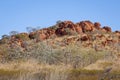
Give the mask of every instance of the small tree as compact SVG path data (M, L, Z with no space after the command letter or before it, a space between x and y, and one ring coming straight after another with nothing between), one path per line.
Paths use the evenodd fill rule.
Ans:
M3 36L2 34L2 39L5 38L9 38L9 36L5 34Z
M36 29L37 30L41 29L41 26L37 26Z
M56 21L56 24L58 24L62 22L63 21L60 20Z
M8 42L9 38L9 36L7 35L2 35L2 39L0 40L0 44L4 44Z
M14 35L16 35L20 32L16 31L12 31L8 33L11 35L9 36Z
M36 31L38 29L36 28L30 27L26 27L26 29L29 33L32 32Z

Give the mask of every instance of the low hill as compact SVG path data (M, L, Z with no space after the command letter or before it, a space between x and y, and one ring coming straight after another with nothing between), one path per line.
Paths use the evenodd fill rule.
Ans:
M7 71L6 70L9 70L15 72L16 75L17 73L16 71L30 72L32 74L37 74L41 75L46 78L45 73L49 79L32 79L35 80L58 80L57 78L61 75L63 79L60 80L80 80L78 75L78 79L75 78L76 74L80 72L84 74L93 74L93 76L96 76L91 80L95 80L98 78L99 72L103 71L107 69L112 69L112 74L117 71L120 71L120 31L115 31L113 32L110 27L106 26L102 27L100 23L99 22L91 23L93 22L86 20L88 21L83 21L76 23L71 22L73 21L60 21L56 24L47 28L40 29L31 31L28 33L19 33L13 34L9 36L3 36L3 37L0 41L0 63L1 61L0 70L2 70L5 74L5 70L7 74L8 75L9 75ZM73 74L72 78L70 79L71 74ZM84 75L79 75L81 76L84 78ZM83 80L87 80L89 79L85 79ZM43 71L45 70L46 72ZM92 73L90 72L93 71ZM60 73L59 75L57 74Z

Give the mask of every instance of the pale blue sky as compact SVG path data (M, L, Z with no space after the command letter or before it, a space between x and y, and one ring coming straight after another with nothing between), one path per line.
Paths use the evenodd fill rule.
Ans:
M26 27L30 26L33 27L41 26L42 27L47 27L55 24L56 22L56 21L60 20L64 21L65 20L70 20L74 22L78 22L84 20L89 20L93 22L99 22L103 25L101 26L109 26L113 29L111 30L120 30L120 0L0 0L0 36L4 34L8 34L9 32L14 30L15 31L22 32L26 31Z

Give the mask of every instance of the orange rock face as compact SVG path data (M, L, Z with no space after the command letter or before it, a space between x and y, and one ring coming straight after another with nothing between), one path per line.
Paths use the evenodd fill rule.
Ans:
M82 28L82 30L83 32L92 31L94 30L94 24L92 22L88 21L83 21L79 23Z
M68 32L75 31L75 24L70 21L65 21L60 23L59 24L59 28L55 31L56 35L61 36L69 34L68 33L67 29L68 30L70 31Z
M55 34L55 30L47 28L45 28L36 32L36 40L37 42L40 41L50 38L50 36L51 36Z
M82 29L81 25L78 23L74 24L73 22L69 21L63 21L65 22L62 22L59 24L59 28L57 29L55 33L57 34L55 35L64 36L62 35L67 35L68 33L67 29L68 31L69 29L69 33L75 32L79 34L83 32Z
M83 34L81 38L79 39L82 41L86 41L90 40L90 38L87 34Z
M81 25L78 23L75 24L75 29L78 34L79 32L79 34L83 32Z
M9 47L13 48L17 48L15 47L18 46L22 47L23 41L22 39L18 38L15 36L11 36L9 43L8 42Z
M100 26L102 25L98 22L95 22L94 25L94 27L98 30L102 29L101 28Z
M60 36L67 35L67 33L64 28L58 28L55 32L56 35Z
M50 28L46 28L33 32L30 33L29 36L30 39L36 39L36 42L41 41L47 39L48 39L53 35L62 36L70 34L70 35L75 32L76 33L80 34L82 37L80 39L81 41L85 41L90 40L90 36L84 34L87 34L84 32L91 32L97 29L97 30L101 30L107 32L111 32L112 31L110 27L106 26L102 28L101 29L101 24L99 22L95 22L94 25L92 22L88 21L82 21L78 23L75 24L71 21L62 21L64 22L60 22L58 25L58 28L54 29ZM101 35L99 35L95 37L101 38ZM117 34L120 32L116 32ZM24 34L27 35L29 34ZM69 39L68 42L70 41Z
M63 35L67 35L67 33L66 29L69 29L69 32L73 33L71 32L73 31L79 34L81 33L90 32L96 30L96 29L99 30L102 28L100 26L102 25L100 23L96 22L93 24L92 22L88 21L82 21L78 23L74 24L73 22L69 21L66 21L59 23L59 28L57 28L56 32L55 30L56 35L63 36ZM111 30L107 27L104 28L105 32L107 29L107 31Z

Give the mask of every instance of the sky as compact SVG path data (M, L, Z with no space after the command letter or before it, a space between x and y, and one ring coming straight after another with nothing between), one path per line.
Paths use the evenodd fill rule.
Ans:
M9 35L9 32L14 31L22 32L26 32L26 27L39 27L43 28L44 27L48 27L53 25L56 24L56 21L61 20L61 21L70 20L74 22L74 23L86 20L89 20L93 22L100 22L102 26L109 26L111 27L113 31L118 30L120 30L120 0L0 0L0 36L1 36L5 34Z

